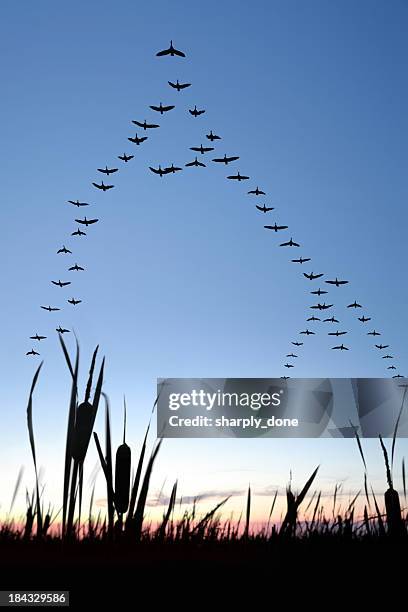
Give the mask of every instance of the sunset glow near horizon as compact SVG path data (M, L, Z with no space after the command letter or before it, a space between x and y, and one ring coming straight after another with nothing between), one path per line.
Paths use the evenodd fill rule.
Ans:
M17 517L25 512L25 491L33 489L34 477L25 413L32 376L41 358L45 362L34 396L33 419L45 508L60 509L70 378L54 329L60 324L76 332L81 348L81 398L84 392L92 351L98 343L106 358L105 391L111 400L114 447L121 443L124 394L128 403L127 436L135 465L156 394L157 377L278 377L285 373L283 364L310 312L312 284L301 273L312 271L350 279L348 287L331 289L351 351L332 351L326 330L307 340L296 363L296 377L380 377L388 374L374 344L345 306L354 300L361 301L372 328L382 330L381 340L393 348L401 375L408 374L406 323L407 288L401 281L401 262L405 261L407 213L406 154L408 80L405 69L408 6L364 2L331 6L320 0L302 6L294 2L254 2L236 12L232 3L207 2L205 13L191 5L186 12L160 1L154 9L123 1L120 12L111 12L109 3L101 1L97 13L77 0L63 7L46 0L40 7L27 3L5 6L0 32L6 62L0 67L4 92L0 104L3 119L0 190L4 228L1 245L3 267L0 463L0 517L6 517L20 466L26 468L13 512ZM204 440L164 440L153 475L149 513L159 519L176 479L179 495L190 503L198 495L204 512L229 495L222 517L244 513L248 484L253 494L252 521L266 521L275 490L279 492L275 521L284 509L285 488L291 477L294 490L300 490L317 465L321 465L311 492L321 490L330 510L335 484L341 482L344 505L363 487L364 469L355 440L208 439ZM188 147L206 144L205 134L212 130L222 136L215 153L241 156L233 169L251 177L247 185L225 180L230 168L211 163L209 157L197 155L209 168L184 168L196 156ZM104 507L105 485L92 439L85 467L85 509L96 476L94 514ZM386 486L382 452L377 440L363 440L369 480L380 496ZM301 255L313 257L312 266L296 266L278 237L263 228L265 220L289 225L286 235L301 242ZM101 219L82 242L71 237L78 211L66 202L70 199L90 201L89 216ZM140 148L127 140L138 131L130 120L156 120L161 126ZM97 167L118 166L112 192L98 193L90 184L99 178ZM260 213L246 191L258 185L266 191L265 203L276 208L270 216ZM68 265L77 262L87 269L75 275L73 291L51 286L51 279L66 279ZM57 313L41 312L40 304L61 303L74 292L84 303ZM408 454L408 441L399 439L394 470L397 488L401 490L401 459ZM183 172L161 179L147 169L168 163L183 166ZM154 57L171 40L188 55L185 59ZM45 334L38 360L26 357L34 333ZM154 113L148 106L161 103L177 106L167 117ZM193 83L186 91L174 92L166 82L178 80ZM104 407L101 403L95 429L104 441ZM63 243L74 250L73 258L63 259L55 252ZM187 111L196 105L207 112L195 120ZM136 156L126 165L116 158L125 151ZM64 336L73 357L73 332ZM154 34L142 25L154 22Z

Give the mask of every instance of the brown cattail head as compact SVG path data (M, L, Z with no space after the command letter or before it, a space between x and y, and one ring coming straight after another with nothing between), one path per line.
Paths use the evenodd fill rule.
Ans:
M92 433L95 417L95 413L93 405L89 401L85 401L77 406L75 418L73 441L72 442L72 455L73 459L80 462L84 460Z
M116 455L115 476L115 505L118 513L124 513L127 511L129 503L130 480L131 470L131 449L125 442L118 447Z
M405 530L401 514L401 510L399 496L397 491L393 488L389 488L385 493L384 497L385 501L387 520L388 532L390 536L400 536L405 534Z

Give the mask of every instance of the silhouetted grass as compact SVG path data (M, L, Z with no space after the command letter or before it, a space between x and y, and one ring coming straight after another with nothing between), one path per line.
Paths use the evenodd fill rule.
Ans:
M103 392L104 359L101 363L92 402L91 395L98 354L98 346L93 353L83 401L79 400L78 382L79 370L79 347L77 342L74 366L61 336L61 345L71 378L71 392L69 401L62 497L61 522L57 521L59 514L50 508L44 511L38 473L34 428L34 393L42 365L35 373L29 395L27 414L29 441L34 465L35 487L32 493L26 492L27 508L24 520L16 521L11 515L22 480L22 470L18 475L7 517L0 526L0 569L5 572L18 565L27 566L28 576L36 576L37 569L52 566L51 570L70 577L70 584L80 585L82 578L76 565L95 565L98 580L106 572L107 581L118 572L143 568L152 563L166 564L172 562L182 564L185 572L192 569L183 563L219 562L228 568L261 560L271 564L276 563L276 555L290 562L294 555L322 555L329 551L361 556L361 564L367 564L374 550L390 552L392 546L406 546L408 527L407 509L403 507L393 480L393 468L399 417L396 424L391 447L391 463L387 447L380 436L379 443L383 454L387 487L381 503L369 483L367 465L361 441L356 431L357 446L364 468L364 492L358 492L343 509L339 501L341 486L336 484L332 498L323 497L319 489L311 490L317 478L319 467L314 470L299 492L294 491L291 481L286 490L286 512L279 518L273 517L279 491L273 495L267 523L257 529L251 528L251 509L253 494L249 485L243 511L244 521L221 518L228 496L204 514L200 514L196 501L181 516L176 517L178 485L174 482L167 507L157 524L145 520L151 478L163 440L156 440L146 462L147 444L150 420L140 449L135 453L126 441L126 403L124 407L123 440L117 449L113 465L109 399ZM92 434L106 483L107 510L93 516L94 483L91 490L88 518L82 522L81 513L83 485L83 468ZM105 440L102 446L94 426L101 395L105 402ZM361 517L356 514L356 502L364 495L365 501ZM404 498L406 502L405 459L402 459L402 479ZM135 474L131 478L131 459L137 455Z

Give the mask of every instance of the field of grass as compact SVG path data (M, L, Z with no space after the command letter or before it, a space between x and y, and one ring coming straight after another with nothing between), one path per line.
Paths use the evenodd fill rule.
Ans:
M280 580L288 580L292 571L302 569L302 576L318 571L319 577L340 567L360 574L373 564L382 563L382 572L391 569L395 560L406 551L408 527L406 504L405 465L402 461L402 502L393 482L393 468L398 426L397 421L390 449L379 438L379 452L383 453L387 488L382 496L376 495L368 482L365 459L360 439L356 433L356 441L364 470L364 487L345 507L339 504L337 485L330 500L315 489L318 478L318 466L298 493L289 484L286 490L286 511L281 517L275 516L277 493L272 499L267 523L255 530L251 525L251 491L249 487L241 519L234 521L223 518L224 499L204 515L196 502L181 516L177 515L177 481L173 486L167 507L158 525L146 520L146 507L151 476L160 451L161 440L156 440L149 454L147 447L148 426L142 446L132 462L132 451L126 442L126 405L124 409L123 441L115 452L112 448L109 402L103 391L104 359L97 368L98 347L93 354L83 401L79 400L79 348L72 362L61 336L61 345L72 380L66 440L62 509L60 515L45 510L38 475L33 419L34 394L41 367L35 373L27 405L27 425L36 479L35 489L27 498L27 511L23 521L16 521L11 514L0 526L0 572L2 588L70 589L77 595L85 589L91 601L95 601L94 587L105 599L114 584L121 583L120 594L129 598L136 578L140 585L155 577L162 585L171 584L180 576L191 581L196 576L234 575L236 580L249 575L276 577ZM83 508L83 466L90 443L95 444L105 479L107 504L106 514L93 514L93 491L89 508ZM101 399L105 405L105 438L102 442L93 429ZM21 483L21 473L16 484L12 505ZM363 510L360 516L356 509L357 500Z

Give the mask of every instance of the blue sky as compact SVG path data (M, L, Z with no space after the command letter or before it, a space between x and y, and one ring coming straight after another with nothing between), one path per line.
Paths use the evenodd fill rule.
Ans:
M406 32L408 9L404 1L313 2L253 2L237 9L236 3L156 3L150 6L124 1L117 8L108 2L4 3L0 31L2 96L0 102L2 120L0 197L3 204L1 254L3 263L2 323L0 460L6 468L0 486L6 498L21 462L30 465L25 427L25 402L35 363L24 355L32 346L27 337L36 332L50 337L40 348L45 364L38 389L35 416L40 458L51 493L58 494L69 380L53 329L60 324L78 332L85 371L92 347L98 342L107 359L106 387L119 423L123 393L129 400L129 435L136 447L148 418L157 377L261 377L282 375L285 358L309 314L311 283L302 277L302 270L350 279L350 286L332 291L341 328L349 330L349 353L330 351L325 327L306 343L296 364L296 376L386 376L384 365L354 315L343 308L356 298L397 358L400 373L406 374L408 355L405 326L407 289L403 281L407 219L406 154L407 120ZM157 475L157 483L179 477L181 490L245 487L248 480L285 484L291 467L301 480L319 462L330 485L342 477L359 489L361 467L353 444L346 441L263 442L243 441L167 441ZM225 180L229 168L188 169L162 180L148 172L148 165L184 164L195 157L188 147L201 144L210 128L222 136L217 153L241 156L234 169L250 176L249 186ZM302 244L299 254L314 258L311 267L290 263L294 249L278 249L280 237L263 230L266 217L257 211L246 191L257 184L267 192L266 203L277 208L267 219L290 226L287 234ZM99 176L95 168L119 163L115 156L125 151L136 155L114 178L115 189L103 195L90 185ZM77 210L66 203L69 198L90 201L89 215L101 218L85 239L71 239ZM130 119L158 120L162 127L138 148L126 140L137 132ZM50 280L70 278L66 268L76 261L88 268L67 291L52 286ZM40 310L40 304L62 303L64 295L83 298L83 304L52 315ZM167 46L170 38L189 55L185 60L155 57L156 51ZM367 443L375 478L382 479L381 459L376 443ZM160 102L177 106L168 116L158 117L147 107ZM167 84L168 79L192 82L192 87L178 95ZM54 254L63 243L74 250L72 260ZM196 120L186 110L196 104L207 112Z

